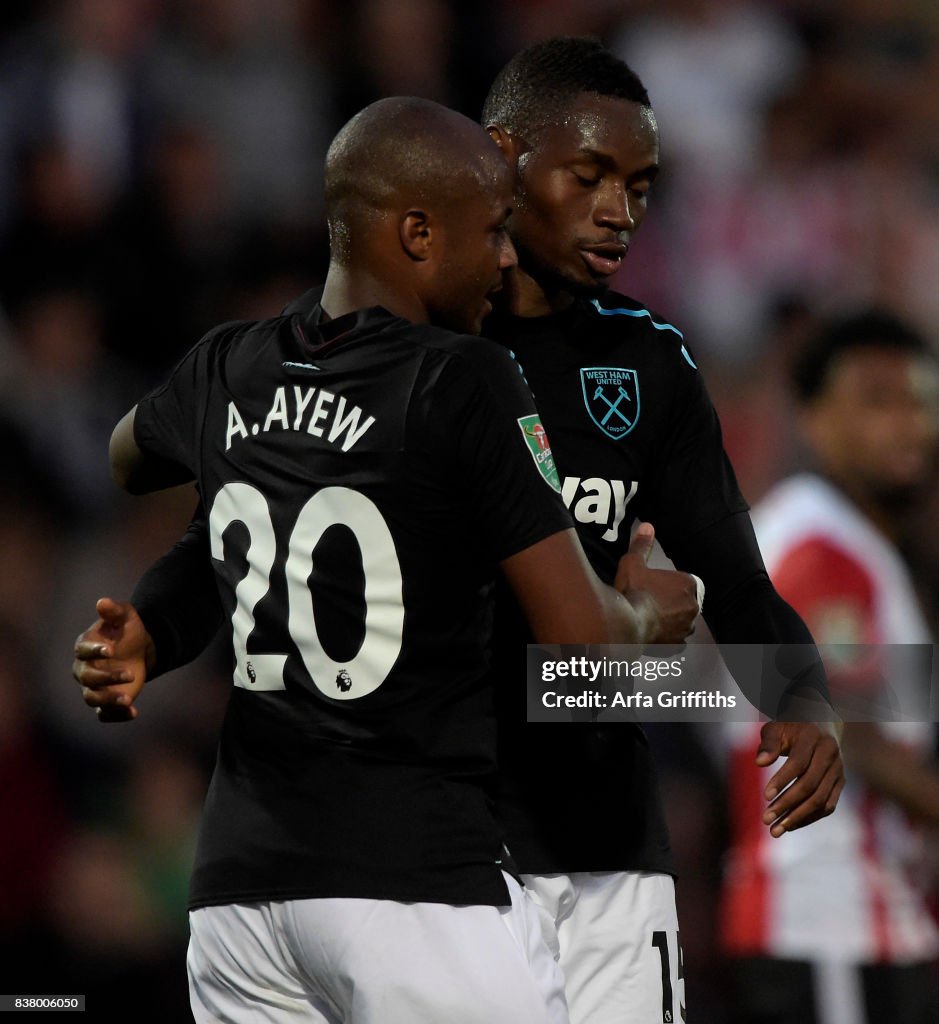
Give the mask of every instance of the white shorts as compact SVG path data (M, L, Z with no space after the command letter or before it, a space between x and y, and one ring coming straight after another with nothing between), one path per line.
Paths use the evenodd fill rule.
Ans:
M677 1024L685 1019L685 999L674 880L667 874L639 872L593 872L572 874L524 875L523 879L532 899L540 908L544 937L564 972L571 1024Z
M562 974L543 940L536 910L517 882L506 875L512 901L511 907L466 906L367 899L332 898L225 905L198 909L190 914L191 936L187 961L192 1012L198 1024L488 1024L568 1024Z

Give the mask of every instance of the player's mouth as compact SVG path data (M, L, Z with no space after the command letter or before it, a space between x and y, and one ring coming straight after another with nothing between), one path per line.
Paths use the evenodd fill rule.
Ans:
M494 296L503 290L503 280L501 274L499 278L496 282L486 293L484 297L484 317L492 311L494 303Z
M599 277L609 277L619 269L628 251L628 245L612 242L587 247L583 247L579 250L582 258L592 274Z

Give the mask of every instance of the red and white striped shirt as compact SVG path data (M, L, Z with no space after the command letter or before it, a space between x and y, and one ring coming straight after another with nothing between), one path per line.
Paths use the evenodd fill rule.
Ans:
M722 912L722 938L725 952L737 956L757 955L808 960L825 959L856 963L911 963L933 958L939 951L939 935L916 882L921 840L901 809L850 777L833 816L775 840L761 822L764 787L780 763L763 770L754 764L758 726L736 723L727 726L732 840L726 867ZM918 644L932 641L906 568L893 546L840 492L818 476L803 474L783 482L756 508L753 519L768 571L778 591L802 616L819 644ZM881 726L892 738L926 751L932 739L930 723L887 723ZM827 666L834 681L864 684L870 665ZM903 686L902 673L891 673L890 686Z

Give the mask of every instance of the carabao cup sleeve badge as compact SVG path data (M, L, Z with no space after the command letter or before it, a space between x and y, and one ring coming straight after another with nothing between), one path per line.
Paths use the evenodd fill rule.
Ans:
M532 414L518 419L517 422L530 452L541 474L547 483L557 492L561 492L561 486L547 434L537 414Z

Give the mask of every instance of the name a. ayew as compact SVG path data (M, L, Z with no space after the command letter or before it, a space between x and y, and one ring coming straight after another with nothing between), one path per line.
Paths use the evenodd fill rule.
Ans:
M234 402L229 402L225 449L229 450L235 440L278 430L303 431L315 437L324 437L330 444L339 444L343 452L349 451L376 421L374 415L363 419L364 413L360 406L349 404L344 397L321 388L293 386L291 396L284 385L275 390L271 404L262 423L256 422L248 427L242 414Z

